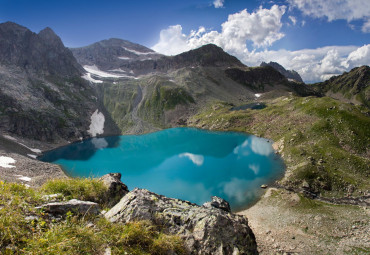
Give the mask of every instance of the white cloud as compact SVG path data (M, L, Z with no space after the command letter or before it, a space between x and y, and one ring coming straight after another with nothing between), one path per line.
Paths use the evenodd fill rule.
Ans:
M213 4L215 8L222 8L224 5L224 0L214 0Z
M324 0L326 1L318 0L287 0L291 5L301 10L305 15L310 16L317 18L322 18L326 17L330 21L341 19L347 20L349 22L355 20L364 20L364 25L362 29L363 32L366 33L370 32L369 24L370 20L370 7L369 0Z
M292 16L287 17L290 19L293 25L296 25L297 21L296 17Z
M259 52L254 51L247 54L241 54L236 56L244 63L250 66L254 66L259 65L262 61L267 62L272 61L277 62L284 66L287 69L293 69L297 71L305 82L315 82L325 80L334 75L338 75L353 68L354 67L362 65L369 65L370 61L370 44L361 47L355 46L330 46L314 49L304 49L296 51L281 50L275 51L269 51L267 50Z
M247 42L252 42L254 47L263 47L270 46L276 41L281 39L285 35L280 32L282 25L281 18L285 11L285 6L280 6L274 5L269 9L265 9L261 7L255 12L250 13L245 9L237 13L229 15L228 20L223 23L221 32L215 31L211 31L207 32L205 28L201 27L196 31L191 31L189 35L183 34L181 25L170 26L160 32L160 38L158 43L152 47L156 51L164 54L171 55L177 54L187 50L193 49L209 43L213 43L221 47L228 52L233 53L248 52L247 46Z
M192 31L187 35L183 33L181 25L172 26L161 31L160 35L160 39L153 49L158 52L169 55L174 55L211 43L215 44L223 48L227 52L235 56L248 66L258 66L262 61L267 62L274 61L282 65L287 69L293 69L297 71L305 82L310 83L324 80L334 75L338 75L355 67L361 65L369 65L370 61L370 44L361 47L355 46L329 46L313 49L305 49L294 51L282 50L268 50L266 49L258 51L257 48L270 46L276 41L282 38L284 34L280 32L282 25L281 19L286 10L285 6L279 6L275 5L268 9L261 8L251 13L246 10L233 14L229 15L228 20L223 23L221 33L214 30L210 31L203 27ZM328 10L328 14L326 16L332 20L336 17L346 17L349 19L357 17L366 17L358 10L353 9L347 16L332 13ZM292 4L296 4L300 8L304 9L306 5L310 7L318 5L318 1L298 0L289 0ZM315 17L326 13L322 10L327 10L329 5L334 6L333 1L323 2L321 9ZM293 23L298 21L292 16L288 17ZM370 22L363 25L370 31ZM315 11L307 7L307 14ZM303 27L305 23L304 19L301 24ZM347 1L343 0L347 4L351 4ZM343 5L338 4L339 7Z
M151 48L157 52L159 52L168 55L174 55L186 51L190 49L189 45L187 43L187 37L186 35L182 33L182 26L180 25L174 25L176 26L171 26L166 29L161 30L160 34L160 38L158 43Z
M362 32L365 33L370 33L370 19L368 20L366 20L368 21L364 23L362 27Z

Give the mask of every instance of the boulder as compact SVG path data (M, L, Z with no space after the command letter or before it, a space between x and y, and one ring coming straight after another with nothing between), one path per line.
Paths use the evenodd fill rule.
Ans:
M219 197L215 196L211 197L212 201L204 203L203 206L203 207L210 208L212 207L217 208L223 210L227 212L231 212L230 206L228 202L225 200Z
M105 202L107 203L108 207L112 207L120 201L122 197L126 195L129 191L127 187L124 183L121 182L121 174L119 173L110 173L103 176L98 180L100 180L107 186L108 190L107 194L106 195Z
M155 225L162 226L165 233L178 235L183 239L190 254L212 254L216 255L227 254L258 254L255 237L248 225L248 220L243 216L233 214L221 208L199 206L190 202L177 199L168 198L143 189L136 188L121 199L121 201L105 214L105 217L112 222L117 222L125 223L140 220L147 220L151 222ZM219 199L213 199L214 201Z
M100 208L98 204L93 202L87 201L83 201L75 199L74 199L64 202L58 202L48 203L35 208L38 209L43 209L44 211L53 215L64 215L68 212L70 211L70 212L83 215L87 214L91 214L96 215L100 214Z

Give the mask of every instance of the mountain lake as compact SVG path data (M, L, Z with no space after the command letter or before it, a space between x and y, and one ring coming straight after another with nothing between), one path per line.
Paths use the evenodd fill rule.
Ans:
M210 200L212 196L220 196L229 202L233 211L241 210L250 206L263 194L261 184L270 184L283 176L285 169L283 161L273 150L271 141L248 134L233 132L218 132L202 130L191 128L173 128L157 132L141 135L133 135L113 136L101 138L93 138L71 144L45 153L39 159L46 162L51 162L60 165L68 176L75 177L99 177L105 174L118 172L122 173L122 182L126 184L131 191L135 187L144 188L156 193L169 197L187 200L200 205L205 202Z

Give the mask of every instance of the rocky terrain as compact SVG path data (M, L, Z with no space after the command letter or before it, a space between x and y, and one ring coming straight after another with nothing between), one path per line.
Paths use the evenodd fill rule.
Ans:
M301 77L296 71L292 70L287 70L282 66L279 64L275 62L271 62L267 63L263 62L259 65L263 67L266 66L270 66L277 70L278 71L288 79L294 80L294 81L298 82L303 83L303 81Z
M349 72L339 76L335 76L324 82L318 83L312 85L316 90L328 96L342 101L357 104L361 104L370 107L370 82L369 84L370 76L370 66L362 66L353 69Z
M287 167L285 176L254 206L240 213L249 217L249 223L256 236L259 253L264 254L278 253L295 254L366 254L370 248L368 235L369 180L370 170L369 66L362 66L324 82L311 85L301 84L293 71L287 71L275 62L258 67L247 67L215 45L208 45L171 57L162 56L143 46L118 39L105 40L83 48L67 49L51 29L47 28L37 34L14 23L0 23L0 180L10 182L17 182L39 188L47 179L66 178L59 167L34 160L41 152L84 138L114 134L138 134L176 126L187 126L213 130L238 131L265 137L275 141L274 148L283 158ZM246 220L219 209L200 207L187 202L168 199L143 190L133 190L122 201L120 209L114 209L118 216L110 220L125 222L132 217L161 223L182 224L169 226L166 233L185 235L185 247L207 247L214 252L241 252L247 243L253 239L231 240L220 246L219 239L211 240L218 245L210 245L204 231L190 234L178 226L188 224L189 230L198 226L189 215L178 218L177 212L185 209L189 212L209 213L212 221L203 223L229 224L230 220L246 225ZM149 209L145 215L136 214L139 203L144 209L149 204L163 213L156 215ZM245 106L252 103L264 104L264 109L251 109ZM238 232L253 236L248 227ZM135 214L120 214L122 207ZM255 244L250 242L251 248L246 254L255 252ZM99 234L112 228L104 226ZM106 248L102 243L98 251ZM137 226L146 228L146 224Z

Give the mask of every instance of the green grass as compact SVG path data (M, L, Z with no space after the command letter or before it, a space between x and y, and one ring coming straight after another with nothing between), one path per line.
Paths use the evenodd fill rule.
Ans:
M113 254L173 254L186 254L183 242L179 237L165 234L159 226L155 226L148 222L140 221L126 224L112 223L101 217L86 216L82 217L68 212L64 219L54 220L41 211L34 208L46 202L42 195L59 192L65 195L64 199L74 198L81 199L97 195L102 191L102 187L96 180L84 179L75 180L69 179L48 182L40 189L35 190L19 184L0 182L0 254L102 254L109 247ZM27 216L35 216L37 219L26 219Z
M46 183L41 187L41 191L45 193L51 194L55 194L59 193L63 195L67 199L72 199L72 198L86 201L90 201L95 202L101 204L104 208L105 204L106 195L108 188L104 184L96 179L91 179L75 178L73 179L57 179L51 180Z
M252 110L230 111L231 106L224 103L216 103L204 109L190 119L190 126L202 127L206 129L225 130L245 132L269 138L275 141L283 141L284 147L282 154L286 164L292 171L292 175L282 180L281 184L289 188L299 189L304 180L308 182L312 190L325 196L333 196L338 197L345 195L350 184L355 187L355 195L359 195L369 187L370 161L368 154L368 148L370 148L370 118L363 112L363 108L348 104L326 97L321 98L311 97L297 97L291 96L278 98L274 100L266 101L267 107L261 110Z

